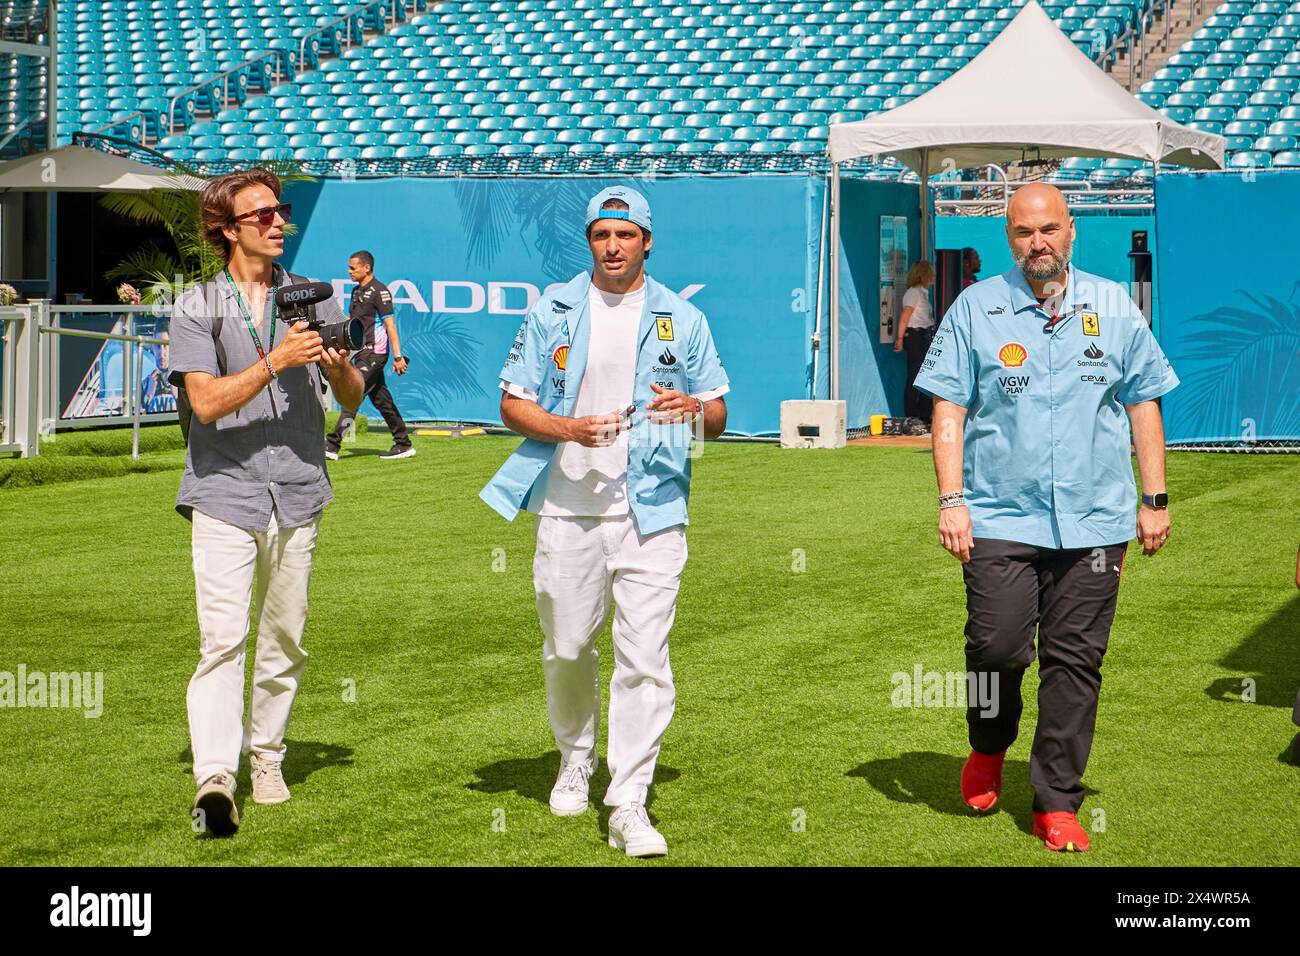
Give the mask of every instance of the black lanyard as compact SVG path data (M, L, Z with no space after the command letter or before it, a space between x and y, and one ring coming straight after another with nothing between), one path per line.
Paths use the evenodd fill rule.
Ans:
M226 278L230 282L243 317L249 330L260 359L265 363L266 357L258 333L236 285L227 267L224 271ZM271 309L269 342L270 348L274 349L274 337L277 312L275 295L277 288L273 281L271 288Z

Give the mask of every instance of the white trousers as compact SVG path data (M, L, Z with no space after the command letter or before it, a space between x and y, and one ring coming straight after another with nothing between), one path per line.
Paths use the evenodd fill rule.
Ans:
M615 610L612 627L615 662L610 691L607 761L612 779L603 802L612 807L636 800L643 803L652 780L661 740L674 712L675 692L669 661L668 638L675 616L675 605L687 553L684 529L679 526L642 537L631 515L611 517L539 517L533 576L540 622L544 634L543 659L550 721L562 761L595 764L600 706L598 666L595 638L607 618L612 597Z
M307 619L308 588L319 519L292 529L279 529L274 514L265 534L246 530L197 511L193 511L192 548L200 638L200 661L188 685L187 703L195 779L200 784L214 773L236 773L241 753L250 752L272 760L284 759L284 734L308 654L300 646ZM244 719L245 652L254 589L258 613L253 686L248 716Z

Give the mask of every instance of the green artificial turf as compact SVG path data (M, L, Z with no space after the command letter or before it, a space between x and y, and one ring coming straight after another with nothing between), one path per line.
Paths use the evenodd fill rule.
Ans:
M928 450L852 447L835 453L716 442L696 461L687 564L671 646L679 706L663 746L650 808L672 847L668 860L649 864L941 864L1060 865L1295 864L1300 857L1292 832L1300 771L1280 759L1296 730L1288 718L1300 676L1300 601L1294 583L1300 457L1170 454L1173 535L1164 553L1149 560L1130 550L1109 652L1082 819L1094 828L1091 854L1051 855L1032 837L1027 759L1035 714L1036 671L1027 676L1022 736L1010 752L1000 810L982 819L962 807L956 781L967 747L961 709L893 707L895 672L963 670L964 594L958 565L936 545L934 487ZM172 510L181 452L158 449L161 471L0 491L0 670L104 672L103 716L89 720L76 710L0 708L0 864L631 864L604 843L605 810L561 820L545 804L559 761L547 725L531 574L533 517L505 523L475 497L516 441L506 438L419 439L414 460L379 461L389 436L369 433L329 466L337 498L324 517L312 582L306 677L289 727L288 805L261 808L250 801L246 766L240 770L241 832L229 841L198 837L190 829L191 780L184 690L198 656L188 525ZM608 626L599 639L605 684L612 658ZM1242 701L1243 678L1253 679L1254 701ZM602 762L593 793L609 781Z

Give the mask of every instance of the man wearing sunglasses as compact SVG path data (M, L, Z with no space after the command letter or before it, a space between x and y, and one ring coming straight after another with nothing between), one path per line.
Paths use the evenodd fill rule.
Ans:
M276 314L275 289L302 280L278 266L290 207L280 203L280 181L269 171L254 169L209 180L200 196L205 234L226 262L215 278L179 296L170 322L170 382L186 391L193 413L176 509L192 522L192 553L200 636L200 660L188 686L187 705L197 793L192 826L219 836L233 834L240 824L233 796L240 754L249 753L254 804L281 804L290 797L282 772L285 729L307 658L301 642L307 615L308 584L320 513L332 497L324 460L322 396L325 377L341 405L356 409L365 383L344 352L324 348L320 336L301 321L289 326ZM244 720L244 655L255 592L257 639L251 702ZM343 321L339 307L331 300L316 306L321 322Z

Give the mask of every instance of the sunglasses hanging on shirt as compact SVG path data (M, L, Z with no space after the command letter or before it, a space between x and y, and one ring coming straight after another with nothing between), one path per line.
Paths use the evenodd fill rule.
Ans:
M1083 310L1083 306L1079 305L1063 315L1053 315L1043 327L1042 330L1044 334L1051 334L1054 330L1057 324L1069 318Z

